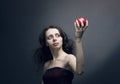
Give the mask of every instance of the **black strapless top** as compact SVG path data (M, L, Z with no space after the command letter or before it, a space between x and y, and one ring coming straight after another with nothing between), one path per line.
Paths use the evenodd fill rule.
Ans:
M72 81L74 76L72 72L66 69L58 67L53 67L55 68L51 68L47 70L46 71L43 76L43 80L44 84L72 84Z

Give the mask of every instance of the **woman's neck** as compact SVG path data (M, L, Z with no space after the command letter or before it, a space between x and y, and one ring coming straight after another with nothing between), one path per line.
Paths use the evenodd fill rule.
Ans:
M60 49L51 49L51 54L52 52L53 59L56 59L60 56L65 54L65 53L62 48L58 48Z

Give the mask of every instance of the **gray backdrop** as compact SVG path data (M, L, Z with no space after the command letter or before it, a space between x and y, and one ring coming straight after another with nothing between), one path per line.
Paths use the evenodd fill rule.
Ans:
M52 24L57 25L63 28L63 29L74 41L74 27L73 23L77 17L86 17L89 21L89 26L85 33L84 32L83 40L83 44L85 56L85 73L81 76L75 76L75 79L73 80L73 84L120 84L120 32L120 25L119 21L120 17L120 9L119 5L120 1L118 0L5 0L0 2L1 9L1 13L0 40L0 50L1 48L0 57L0 74L1 78L0 80L0 84L40 84L40 78L41 74L35 72L32 55L33 55L34 51L38 46L38 37L41 30L42 29L47 26Z

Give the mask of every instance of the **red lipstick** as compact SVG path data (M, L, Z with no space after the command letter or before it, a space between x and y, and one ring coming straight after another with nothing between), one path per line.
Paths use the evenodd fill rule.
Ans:
M57 42L52 44L55 46L58 46L60 44Z

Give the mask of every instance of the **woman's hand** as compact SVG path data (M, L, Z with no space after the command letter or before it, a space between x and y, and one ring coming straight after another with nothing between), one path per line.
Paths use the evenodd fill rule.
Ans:
M82 38L82 36L85 30L87 29L88 25L88 20L84 18L80 18L78 19L74 22L75 30L76 30L75 37L78 38Z

